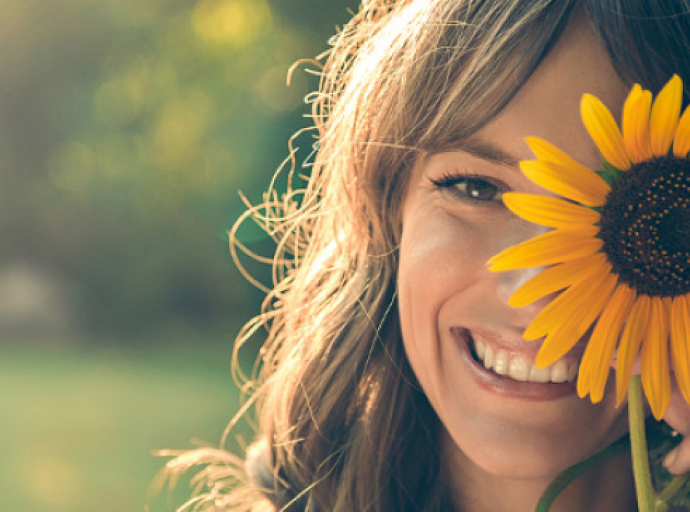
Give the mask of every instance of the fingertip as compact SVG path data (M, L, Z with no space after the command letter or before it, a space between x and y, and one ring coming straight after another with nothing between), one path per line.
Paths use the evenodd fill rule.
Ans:
M664 458L662 463L666 470L672 473L676 473L673 470L675 462L677 458L678 449L677 448L670 451Z
M664 458L662 463L666 470L675 475L685 474L690 472L690 445L685 441L669 452Z

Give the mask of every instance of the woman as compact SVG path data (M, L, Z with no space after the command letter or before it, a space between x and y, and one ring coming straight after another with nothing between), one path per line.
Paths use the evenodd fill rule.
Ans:
M251 483L228 490L223 460L209 470L209 494L199 502L213 510L407 511L531 511L547 485L563 470L599 452L626 433L626 406L617 407L610 388L599 405L577 397L574 384L582 343L547 370L532 368L539 343L522 340L522 332L546 301L515 310L506 300L533 271L489 272L484 265L490 256L537 233L541 229L511 214L500 201L505 190L545 194L516 169L518 160L534 158L523 138L541 136L596 170L600 155L579 120L579 102L584 92L594 94L616 113L634 82L656 93L674 72L690 84L690 4L684 1L548 0L429 0L367 1L334 41L323 70L321 89L313 104L320 145L305 189L286 199L283 212L267 205L266 228L280 236L276 263L284 275L269 294L263 316L246 331L244 340L261 324L269 328L255 395L260 415L260 439L249 452L247 468ZM629 454L608 459L567 488L551 509L565 511L636 510ZM690 430L686 404L677 398L668 415L681 432ZM690 469L690 449L686 441L667 466L676 473Z

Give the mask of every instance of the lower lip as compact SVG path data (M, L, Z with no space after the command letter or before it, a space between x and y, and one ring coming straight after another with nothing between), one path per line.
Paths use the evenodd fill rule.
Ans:
M488 370L475 359L471 352L470 344L471 340L468 331L464 329L454 328L450 330L458 347L461 357L471 370L471 375L480 386L488 391L505 397L537 401L553 400L576 394L576 381L561 383L543 383L525 382L514 380L508 377L502 376Z

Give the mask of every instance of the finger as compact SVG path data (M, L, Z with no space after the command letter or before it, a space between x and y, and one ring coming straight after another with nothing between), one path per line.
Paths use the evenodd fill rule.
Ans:
M663 463L667 470L674 474L682 474L690 472L690 436L686 435L690 433L690 405L684 399L678 389L674 379L670 406L664 419L672 428L686 437L674 450L665 456Z
M664 458L663 463L664 467L671 473L676 475L683 474L690 472L690 439L686 438Z
M687 403L680 392L673 378L672 386L671 399L670 404L664 419L673 429L684 435L690 434L690 404Z

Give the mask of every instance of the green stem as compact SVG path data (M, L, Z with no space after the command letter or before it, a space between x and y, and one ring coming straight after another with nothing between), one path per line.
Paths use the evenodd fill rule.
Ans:
M633 470L636 487L639 512L653 512L656 499L652 483L648 458L648 453L645 430L645 416L640 375L633 375L630 380L628 390L628 400L629 422Z
M669 509L669 505L665 502L659 501L661 502L657 502L655 507L654 512L667 512Z
M690 477L687 473L682 475L676 475L669 483L659 494L657 500L664 502L668 502L674 498L675 498L676 494L680 492L688 482Z
M629 436L626 435L610 445L605 449L589 458L563 471L548 487L543 494L534 512L548 512L553 502L569 484L591 468L601 463L602 461L622 453L628 450L630 445Z

